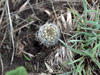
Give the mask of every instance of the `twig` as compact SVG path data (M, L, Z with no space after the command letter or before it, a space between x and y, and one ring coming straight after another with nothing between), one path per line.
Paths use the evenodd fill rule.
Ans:
M11 19L9 6L8 0L6 0L7 5L7 9L9 20L10 24L11 36L12 43L13 47L13 52L11 60L11 63L9 64L12 64L14 57L15 47L14 43L13 30L12 20Z

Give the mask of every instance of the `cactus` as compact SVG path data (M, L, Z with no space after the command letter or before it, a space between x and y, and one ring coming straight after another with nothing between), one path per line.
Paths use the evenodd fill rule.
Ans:
M45 24L39 28L38 34L37 35L40 42L44 45L48 47L55 45L58 41L57 37L58 38L60 38L61 34L60 35L60 30L55 24L51 23L47 23Z

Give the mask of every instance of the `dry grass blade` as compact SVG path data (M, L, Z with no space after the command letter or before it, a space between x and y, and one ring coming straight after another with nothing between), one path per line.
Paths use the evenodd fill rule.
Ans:
M5 1L5 0L1 0L0 3L0 7Z
M26 7L26 6L29 2L29 0L27 0L20 8L18 12L19 13L23 11Z
M1 42L0 47L1 49L1 45L2 46L5 39L6 38L7 30L6 30L4 34L4 36Z
M64 17L61 13L61 19L65 29L67 28L66 22Z
M0 20L0 24L1 24L4 14L5 9L6 5L2 10L3 10ZM3 3L5 0L2 1ZM0 6L1 4L1 3L0 1Z
M23 11L27 10L31 8L32 9L35 8L33 9L37 9L37 5L39 6L39 9L42 5L46 5L46 4L50 5L50 1L48 0L47 1L39 2L38 3L39 4L36 4L36 3L31 5L31 7L30 6L30 2L28 7L27 5L26 8L21 11ZM22 4L22 6L23 6L23 5Z
M11 37L13 48L13 52L12 56L11 63L12 64L14 57L15 48L14 41L13 31L13 27L11 17L10 13L9 4L8 0L6 0L7 8L8 15L10 24L10 33L11 31L10 35L11 33Z
M0 54L0 60L2 68L2 75L3 75L4 71L4 69L3 62L1 56L1 52Z
M24 46L25 45L21 44L21 41L18 46L18 47L20 51L18 54L18 55L22 53L23 53L29 56L30 58L35 57L33 54L25 52L24 50Z
M45 66L46 66L48 71L50 72L54 72L53 71L47 63L45 61Z
M54 0L54 2L81 2L81 0Z
M23 28L26 27L31 24L35 22L36 21L31 21L31 22L15 30L12 32L14 33Z
M4 10L5 10L4 8L0 19L0 24L1 24L4 14Z
M70 11L68 9L67 14L67 22L71 29L72 29L72 16Z
M50 11L46 10L43 10L50 16L51 15Z
M99 0L92 0L92 4L95 5L98 1Z
M57 20L58 20L56 12L54 7L53 0L51 0L52 6L53 11Z
M94 21L95 19L95 15L96 17L95 12L89 12L88 14L90 18L89 20ZM96 10L94 9L96 8L92 7L88 10Z
M69 62L71 62L68 60L73 58L73 54L71 50L68 49L63 46L60 46L60 49L56 49L55 52L54 52L49 56L47 57L45 61L46 62L45 66L47 64L49 67L51 71L52 69L54 73L57 69L57 71L62 67L64 63ZM62 72L66 72L70 71L72 67L70 66L72 65L67 65L65 66L64 67L64 68ZM61 73L61 72L60 71L60 73Z

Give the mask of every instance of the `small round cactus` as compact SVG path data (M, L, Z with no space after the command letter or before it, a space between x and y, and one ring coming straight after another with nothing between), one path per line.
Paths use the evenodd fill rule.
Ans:
M44 45L48 47L55 45L58 41L57 37L58 38L60 38L61 34L60 35L60 30L55 24L51 23L47 23L45 24L39 28L39 30L38 35L37 35L40 42Z

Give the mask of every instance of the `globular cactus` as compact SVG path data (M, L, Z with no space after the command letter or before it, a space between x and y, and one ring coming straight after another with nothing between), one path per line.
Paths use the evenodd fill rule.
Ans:
M40 42L44 45L48 47L55 45L58 41L57 37L58 38L60 38L61 34L60 31L61 30L57 27L58 26L52 23L47 23L45 24L39 28L38 34L37 35Z

